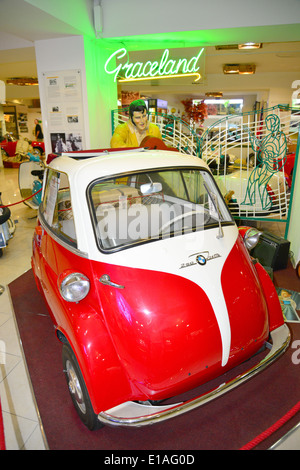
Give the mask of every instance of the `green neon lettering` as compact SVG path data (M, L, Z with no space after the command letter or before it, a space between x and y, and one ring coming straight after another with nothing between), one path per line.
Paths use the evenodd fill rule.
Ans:
M152 63L150 69L150 76L152 76L152 77L157 75L158 73L158 69L156 72L155 70L158 66L159 65L157 61L156 61Z
M174 74L174 70L173 69L176 65L176 61L171 59L166 63L163 73L164 71L164 75L170 75Z
M143 75L141 71L143 65L144 64L140 62L136 62L133 66L132 68L131 75L132 78L140 77L144 76ZM135 69L138 68L137 72L135 74Z
M142 62L129 63L129 61L115 65L115 61L123 58L128 55L126 48L121 48L111 55L106 62L104 67L106 72L114 75L114 80L115 82L122 69L127 79L136 78L175 75L181 73L185 74L190 73L196 73L201 68L198 64L199 59L203 52L204 48L200 50L197 56L192 57L189 61L185 58L180 58L177 60L169 59L169 50L165 49L161 57L160 62L156 61L152 62L148 60L144 65Z
M163 75L164 74L163 69L166 62L168 58L169 54L169 51L170 50L166 49L163 54L161 59L159 67L158 72L159 75Z
M131 69L133 65L132 63L128 63L130 64L126 64L122 66L122 70L126 70L125 72L125 76L126 78L130 78L131 77L130 72Z
M187 73L186 67L187 65L187 59L183 58L184 59L179 59L178 62L177 69L176 67L175 73L178 74L182 66L183 66L182 71L182 73Z
M121 59L122 58L127 54L127 50L125 48L121 48L111 55L106 62L104 67L106 72L109 74L115 74L114 77L114 81L116 81L122 67L122 66L121 62L117 67L112 70L109 70L108 68L108 64L109 66L111 60L117 59Z
M151 61L147 61L144 66L143 68L142 75L142 76L147 77L150 73L150 67L149 70L148 72L146 72L146 67L149 67L147 66L151 67Z
M187 66L187 72L191 73L196 72L198 71L200 67L199 66L196 68L197 63L204 50L204 48L202 48L199 53L196 57L192 57L188 63Z

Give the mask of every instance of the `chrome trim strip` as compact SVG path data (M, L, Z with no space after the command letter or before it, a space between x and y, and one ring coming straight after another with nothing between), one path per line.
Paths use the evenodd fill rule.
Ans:
M98 419L105 424L115 426L119 426L136 427L153 424L167 420L199 407L228 392L245 382L266 368L283 354L289 345L291 336L288 328L286 323L271 332L272 343L270 351L267 356L254 366L247 371L203 395L197 397L186 402L162 406L153 406L131 402L127 402L105 411L99 413Z
M300 431L300 422L299 422L283 436L275 442L272 446L267 449L269 450L299 450L299 444L298 446ZM297 446L294 445L295 441L297 442Z

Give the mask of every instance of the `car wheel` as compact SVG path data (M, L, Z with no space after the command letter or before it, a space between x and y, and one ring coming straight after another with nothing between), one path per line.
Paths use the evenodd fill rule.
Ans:
M297 264L296 269L296 273L299 278L300 278L300 260Z
M76 358L70 346L65 344L63 345L62 356L64 372L72 400L78 414L81 420L89 430L94 430L104 426L98 419L96 414L94 412L85 383Z

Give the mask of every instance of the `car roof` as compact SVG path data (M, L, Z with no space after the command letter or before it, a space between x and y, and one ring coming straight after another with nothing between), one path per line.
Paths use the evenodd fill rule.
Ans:
M124 150L111 152L107 151L98 153L93 151L65 153L51 161L48 166L57 170L68 174L70 180L77 177L79 173L81 178L89 182L96 178L107 177L107 176L144 170L180 167L197 167L207 169L209 168L200 158L175 151L155 150L138 149L131 150Z

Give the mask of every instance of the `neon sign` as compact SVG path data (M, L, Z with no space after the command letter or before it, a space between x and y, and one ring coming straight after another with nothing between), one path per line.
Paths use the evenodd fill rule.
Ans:
M175 60L169 58L169 50L165 49L159 61L152 61L130 63L128 57L128 52L124 47L115 52L109 57L104 66L106 73L114 75L114 79L115 83L119 76L119 82L127 82L143 80L169 78L173 78L191 76L195 76L195 81L199 81L201 77L199 71L200 67L198 62L205 48L202 48L197 55L189 59L183 58ZM127 58L126 64L121 62L117 65L114 64L125 57Z

